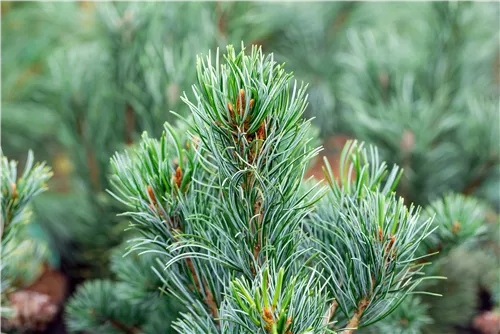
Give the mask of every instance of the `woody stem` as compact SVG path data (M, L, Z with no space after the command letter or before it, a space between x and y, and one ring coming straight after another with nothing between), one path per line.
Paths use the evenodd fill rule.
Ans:
M341 333L344 334L351 334L358 328L361 317L364 311L368 305L369 303L368 299L364 298L366 299L363 299L359 302L358 307L354 314L347 324L346 329Z

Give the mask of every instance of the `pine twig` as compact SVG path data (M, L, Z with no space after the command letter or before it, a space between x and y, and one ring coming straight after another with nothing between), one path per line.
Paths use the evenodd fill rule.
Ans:
M254 214L259 216L257 219L257 227L256 231L257 235L257 242L255 246L254 244L254 248L253 253L255 261L258 263L258 257L262 246L261 243L261 237L260 230L262 222L263 213L261 208L262 204L262 201L259 197L256 202L254 206ZM252 265L252 271L255 277L256 273L255 267L254 269Z
M204 298L205 302L209 308L210 312L214 319L218 318L218 308L215 302L213 295L208 286L205 279L202 278L203 285L206 297ZM186 258L186 263L191 274L194 282L196 291L203 296L200 282L191 258ZM153 205L167 223L168 220L164 216L159 208L159 204L151 186L147 185L147 191L148 195ZM179 166L174 176L174 180L177 184L178 188L181 180L181 174ZM177 231L182 233L182 227L180 223L175 226L170 226L171 232ZM169 220L173 221L178 220L174 217ZM174 242L177 239L173 233L174 237Z
M218 315L218 309L214 299L213 295L208 286L206 280L203 280L203 282L204 288L206 292L206 296L205 300L208 305L210 309L210 311L214 319L214 321L218 321L216 320L219 316Z
M359 322L364 311L369 304L369 299L365 298L360 301L358 305L358 309L355 311L353 316L349 321L346 327L346 330L343 331L342 334L351 334L358 328L359 324Z

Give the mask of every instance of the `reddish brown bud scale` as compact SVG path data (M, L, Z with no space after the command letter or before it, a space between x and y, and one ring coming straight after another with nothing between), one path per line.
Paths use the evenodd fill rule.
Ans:
M392 248L396 240L396 238L393 234L391 237L391 241L390 242L389 247Z
M379 74L379 81L381 86L385 89L387 89L389 85L389 74L385 72Z
M17 187L16 183L12 183L12 189L13 195L12 195L14 200L17 199L18 196Z
M394 235L392 235L388 244L385 249L385 255L388 255L387 262L388 263L393 259L395 258L396 254L395 250L393 249L396 238Z
M452 227L451 231L455 234L456 234L461 230L461 226L460 222L456 221L455 221Z
M238 96L236 103L236 109L239 113L241 117L243 115L244 107L246 103L245 97L245 93L243 89L241 89Z
M151 186L149 185L148 184L147 189L148 195L150 199L153 203L155 206L157 203L156 198Z
M230 119L233 120L234 120L234 110L232 105L229 101L227 104L229 112L230 112Z
M378 236L380 241L383 241L383 232L380 226L378 228Z
M392 248L396 240L395 236L391 236L390 240L385 249L386 252L389 252Z
M266 139L265 138L265 122L262 122L262 123L258 129L256 133L256 138L262 140Z
M175 175L175 181L178 188L180 188L182 181L182 169L181 171L180 167L177 167Z
M285 333L287 334L291 334L293 333L289 330L292 320L292 316L291 316L287 319L285 327Z
M263 318L266 322L266 323L270 324L274 323L274 320L272 312L268 309L270 308L266 306L263 311Z

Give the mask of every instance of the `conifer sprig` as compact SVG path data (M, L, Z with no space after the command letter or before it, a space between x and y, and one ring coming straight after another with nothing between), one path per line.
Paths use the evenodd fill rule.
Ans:
M144 236L135 241L137 248L156 255L168 274L157 272L163 278L168 290L186 304L190 312L176 324L177 328L202 328L209 332L219 329L219 309L233 279L241 275L251 283L270 259L286 271L287 277L296 273L306 252L301 246L300 227L304 218L312 209L312 205L319 197L300 192L303 177L308 161L318 152L308 144L309 122L300 120L306 104L305 87L291 86L291 75L273 61L271 56L264 57L261 50L254 48L249 56L242 50L238 54L229 46L224 65L219 65L219 58L214 65L209 55L207 61L198 60L198 85L194 87L196 105L184 98L193 111L194 126L188 130L191 142L167 127L169 136L163 136L159 143L145 137L135 157L116 155L112 162L115 173L115 196L131 208L129 214L134 220L133 226Z
M487 230L487 217L489 209L484 203L475 198L457 194L450 193L440 199L433 201L426 207L423 215L423 219L434 218L436 225L436 231L424 242L423 247L428 254L439 252L439 258L446 256L450 250L460 245L465 245L470 244L479 239Z
M292 277L286 277L282 267L277 273L271 266L263 269L256 277L253 282L248 282L244 278L234 280L231 284L230 291L221 308L222 332L235 334L243 332L254 333L259 332L277 334L328 332L327 324L323 321L325 308L327 302L325 286L321 285L318 273L304 271Z
M0 233L3 239L11 227L18 223L22 217L22 213L27 204L37 195L47 189L46 183L52 174L49 168L43 163L35 163L33 153L29 151L27 160L22 174L18 176L17 171L17 161L10 161L1 153L2 164L1 185L2 212Z
M29 151L22 175L18 175L18 161L10 160L0 151L1 165L1 190L0 194L1 202L0 232L1 242L0 248L1 252L1 260L0 264L1 278L0 293L2 301L0 308L0 314L2 317L8 315L10 311L6 306L7 295L14 287L11 280L15 278L12 273L15 273L14 266L19 266L19 263L13 263L13 252L20 247L29 247L31 244L16 244L25 238L25 236L18 236L19 233L28 222L29 213L27 207L34 197L48 189L46 184L52 175L51 169L44 163L35 162L33 152ZM11 274L8 278L6 273ZM34 254L31 256L36 256L39 254Z
M306 204L298 193L307 163L318 151L307 147L309 122L300 120L306 104L304 87L291 86L291 75L285 72L282 65L276 64L271 56L264 56L256 46L247 57L242 50L238 55L232 47L228 47L225 65L220 65L218 55L214 65L209 54L206 60L198 59L198 85L194 89L197 105L186 100L193 112L197 132L204 144L201 149L214 158L218 175L217 186L221 191L220 208L224 214L216 217L218 225L222 226L228 231L218 236L218 243L225 236L230 246L235 236L240 235L246 245L241 249L234 249L231 253L219 254L223 258L230 256L232 262L239 262L244 253L253 254L245 261L251 265L241 268L249 279L256 275L257 269L265 256L274 257L268 252L276 252L281 262L289 257L291 249L282 254L282 248L291 246L288 238L294 233L302 217L307 213ZM235 251L244 251L237 256ZM260 251L266 250L266 255Z
M167 123L161 140L150 139L145 133L138 149L132 155L128 153L115 155L111 162L115 175L112 182L115 189L114 196L129 207L131 211L124 213L135 221L131 225L141 236L132 240L133 248L143 253L151 253L159 258L164 265L171 262L173 258L182 259L170 266L168 271L170 275L166 275L153 268L164 281L163 283L171 293L177 296L189 306L196 305L205 313L206 318L217 317L217 304L213 297L212 286L208 286L205 276L198 264L195 256L189 256L181 240L181 235L193 235L194 231L186 218L191 212L184 209L184 203L189 202L196 193L198 185L192 181L193 174L197 174L200 182L207 172L197 163L198 159L195 152L197 140L186 133L178 133Z
M343 152L338 182L328 166L327 178L330 184L331 192L312 218L313 231L318 240L318 246L325 256L322 264L330 279L327 284L330 293L335 299L335 307L340 319L346 319L338 323L346 328L346 333L360 327L369 325L382 319L393 311L403 300L407 294L412 292L422 280L431 277L421 278L423 264L416 265L418 247L432 232L432 219L419 221L420 209L413 206L406 207L402 198L397 199L393 193L401 174L396 165L389 174L385 162L380 162L376 149L371 146L368 150L357 144L348 142Z
M346 332L378 321L393 311L423 278L419 278L423 264L416 264L415 251L431 231L431 219L418 223L419 209L406 207L402 199L396 199L394 192L402 172L396 166L389 172L373 146L368 150L355 143L347 145L342 156L340 181L337 185L332 172L326 174L331 188L321 205L316 205L327 189L303 184L304 173L309 161L320 151L310 144L310 121L301 119L307 104L305 87L292 84L292 76L255 46L247 55L244 49L238 53L230 45L222 65L218 52L216 58L198 59L197 85L193 86L194 102L183 96L194 116L176 131L168 124L160 142L145 136L134 154L118 154L112 159L114 196L129 207L132 226L141 236L133 241L133 248L156 257L163 270L153 268L163 283L162 289L177 298L187 310L173 325L179 332L230 333L250 332L285 333L329 332L336 328L346 328Z

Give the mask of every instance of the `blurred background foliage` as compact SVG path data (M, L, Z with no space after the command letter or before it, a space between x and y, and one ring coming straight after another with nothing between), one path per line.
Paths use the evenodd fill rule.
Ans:
M308 117L313 117L328 156L331 152L330 144L342 135L377 144L384 159L404 167L405 172L398 191L409 202L424 205L450 191L476 196L498 212L500 208L499 125L499 89L500 79L499 20L499 3L441 2L404 3L340 2L78 2L2 2L1 140L3 152L11 158L22 158L28 149L33 149L38 160L47 160L54 170L49 192L38 197L33 204L34 217L61 263L62 268L74 279L117 277L107 266L112 253L125 237L126 221L116 216L118 205L107 193L110 156L116 151L131 146L145 130L154 138L161 134L164 122L176 119L170 111L186 116L187 109L180 99L181 93L191 94L190 86L195 82L195 56L231 44L262 44L265 53L272 52L298 79L309 83ZM468 325L479 307L478 292L487 291L492 304L498 305L498 290L493 292L495 266L498 262L499 247L497 239L478 242L467 251L467 263L458 250L445 259L441 270L458 279L463 286L430 306L423 304L427 299L411 299L387 321L394 321L412 310L422 313L416 326L413 322L402 333L440 322L439 333L451 332ZM498 235L496 217L491 225L491 236ZM382 322L375 330L387 333Z

